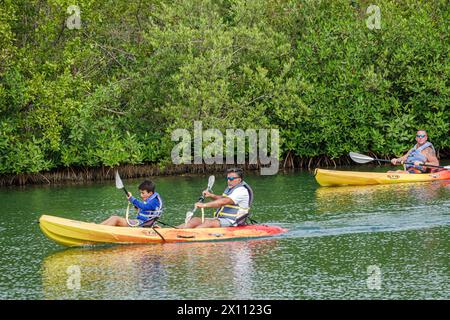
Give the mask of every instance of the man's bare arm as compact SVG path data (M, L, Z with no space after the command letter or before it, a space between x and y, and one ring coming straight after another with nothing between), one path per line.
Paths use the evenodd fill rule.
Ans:
M424 150L423 149L423 154L425 155L427 159L425 165L427 164L437 166L439 166L439 161L437 158L435 151L430 147L429 147Z
M232 199L228 197L220 197L222 198L206 203L201 203L197 202L196 205L196 207L201 208L219 208L225 205L234 205L234 203Z
M410 149L406 154L401 157L392 159L391 162L394 164L403 164L406 160L411 151Z

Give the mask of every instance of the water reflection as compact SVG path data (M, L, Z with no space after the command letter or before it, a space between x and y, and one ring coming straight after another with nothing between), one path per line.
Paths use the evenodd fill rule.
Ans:
M40 186L17 189L0 190L0 201L4 218L0 222L0 275L0 297L4 299L281 299L448 299L450 290L448 260L450 244L448 235L450 224L450 182L334 188L318 188L315 178L306 172L273 176L248 176L255 191L255 219L262 223L274 223L290 229L288 233L274 239L211 243L103 247L96 249L70 249L57 252L61 247L45 238L35 221L44 213L86 221L100 221L111 214L123 214L123 196L111 182L84 186ZM166 197L167 211L164 220L169 223L181 223L207 180L206 175L202 177L156 177L158 188ZM381 290L368 290L367 285L367 268L370 264L381 267L383 278ZM69 265L79 265L81 273L81 290L69 290L67 285ZM123 182L135 191L141 179ZM170 197L175 185L178 197ZM361 171L368 171L367 167L361 166Z
M129 246L118 246L103 248L91 248L69 249L57 252L46 257L42 264L42 286L44 299L194 299L205 299L212 297L220 299L251 298L254 284L259 279L254 279L254 260L276 247L277 239L261 240L180 244L164 244ZM75 265L81 271L80 290L71 290L68 286L70 275L67 269Z
M316 204L319 212L332 212L350 208L359 207L364 210L370 207L382 207L389 203L406 205L411 204L432 204L434 200L446 197L448 200L448 191L450 191L450 181L434 181L436 182L394 184L359 186L327 187L319 187L316 191Z
M314 207L307 216L307 220L290 228L289 237L311 237L357 233L365 233L410 230L450 225L449 215L450 211L450 181L437 181L432 183L423 183L388 185L335 187L321 187L316 189Z

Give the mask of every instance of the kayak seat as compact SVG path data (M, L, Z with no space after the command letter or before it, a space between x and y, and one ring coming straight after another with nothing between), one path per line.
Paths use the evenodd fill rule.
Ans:
M442 168L430 168L429 173L438 173L436 172L446 171L446 169Z
M237 218L234 224L236 226L248 225L247 220L248 219L250 220L251 224L253 224L257 223L256 221L251 218L250 217L250 212L248 212L246 213L241 215L237 217Z
M159 217L154 218L150 219L149 220L141 224L139 227L147 228L151 228L155 226L155 224Z

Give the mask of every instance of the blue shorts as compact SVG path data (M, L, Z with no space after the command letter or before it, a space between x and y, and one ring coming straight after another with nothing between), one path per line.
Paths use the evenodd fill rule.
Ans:
M231 219L225 218L218 218L220 225L220 227L228 227L235 226L235 221Z
M145 220L137 219L129 219L129 223L131 227L150 227L154 225L155 221L152 222L154 223L151 223L153 219L149 219L144 221Z
M136 227L140 226L145 222L139 219L128 219L128 220L132 227Z
M411 174L417 174L426 173L426 169L425 171L423 171L417 168L409 168L407 171Z

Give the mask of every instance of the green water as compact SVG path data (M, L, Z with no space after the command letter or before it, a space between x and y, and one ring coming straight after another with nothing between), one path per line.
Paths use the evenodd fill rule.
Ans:
M40 231L37 222L40 215L47 214L87 221L99 222L113 214L123 214L126 204L122 192L115 189L113 181L79 185L13 187L0 189L1 218L0 223L0 299L446 299L450 299L449 241L450 219L450 182L406 184L390 186L319 188L310 172L292 172L269 176L249 175L247 179L255 191L254 218L262 223L277 224L289 229L288 233L274 238L223 242L121 246L67 249L47 239ZM156 177L157 190L162 194L167 208L163 221L175 224L182 223L186 213L207 183L206 176ZM225 186L225 180L216 173L215 193L221 192ZM140 180L123 180L127 188L135 193ZM71 282L73 266L80 271L79 287ZM358 167L359 170L374 171L384 168Z

